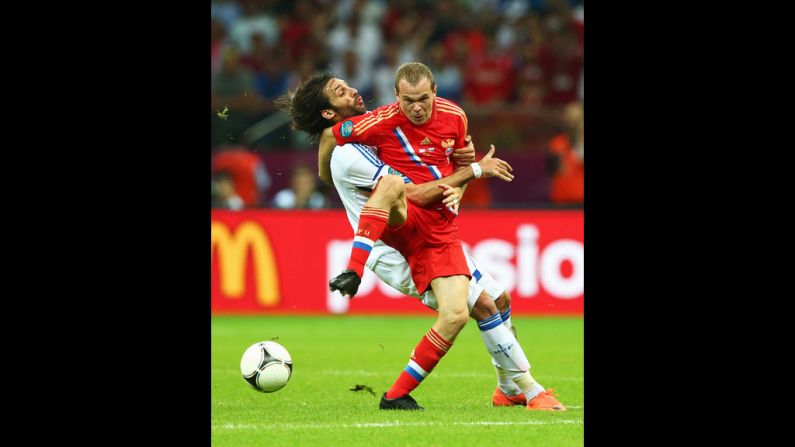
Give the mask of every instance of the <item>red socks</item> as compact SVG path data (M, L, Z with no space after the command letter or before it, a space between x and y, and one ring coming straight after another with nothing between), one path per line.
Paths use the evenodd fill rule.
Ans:
M354 240L350 260L347 268L355 271L361 279L366 262L374 244L380 237L388 222L389 211L365 206L361 211L359 223Z
M431 328L423 337L413 352L407 366L386 394L387 399L393 399L408 394L416 388L420 383L433 369L439 361L447 352L452 345L440 336Z

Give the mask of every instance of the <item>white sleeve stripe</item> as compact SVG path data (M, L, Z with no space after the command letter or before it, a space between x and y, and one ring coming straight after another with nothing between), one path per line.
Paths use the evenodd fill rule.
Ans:
M371 152L367 149L357 144L353 143L352 146L356 148L363 156L375 166L383 165L383 162L375 158Z
M374 180L379 176L379 174L384 167L386 165L381 165L373 177L373 181Z

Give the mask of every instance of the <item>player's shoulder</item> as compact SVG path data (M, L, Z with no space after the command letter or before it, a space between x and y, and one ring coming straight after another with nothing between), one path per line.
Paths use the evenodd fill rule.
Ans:
M350 164L363 159L375 165L379 165L383 164L377 154L376 148L360 143L347 143L342 145L338 145L332 154L332 162L339 164Z
M454 102L441 97L436 97L436 103L438 108L440 112L447 114L457 114L465 116L465 112L459 105Z
M380 124L385 124L389 123L394 119L398 117L400 112L399 105L396 103L392 103L375 109L363 115L348 119L352 125L350 129L351 133L357 136L360 135L369 129L373 128Z

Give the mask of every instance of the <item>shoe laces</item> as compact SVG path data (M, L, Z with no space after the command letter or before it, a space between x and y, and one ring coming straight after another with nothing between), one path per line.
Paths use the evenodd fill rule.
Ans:
M558 396L553 392L554 390L552 389L548 389L539 393L533 400L538 399L539 402L543 401L548 402L557 401L554 396Z

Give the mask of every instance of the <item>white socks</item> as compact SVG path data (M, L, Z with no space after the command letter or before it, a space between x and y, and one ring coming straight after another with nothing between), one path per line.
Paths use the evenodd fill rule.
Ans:
M511 396L524 393L528 402L545 389L533 378L529 371L530 364L517 340L510 329L512 325L510 321L510 308L501 314L495 314L484 320L477 322L481 336L492 358L492 363L496 370L499 389L505 394Z
M488 318L477 322L483 341L492 358L492 362L497 370L498 386L506 395L517 395L530 389L535 380L528 382L525 376L530 367L529 363L520 345L505 323L504 325L501 314L497 313ZM521 379L521 383L516 382L517 378Z

